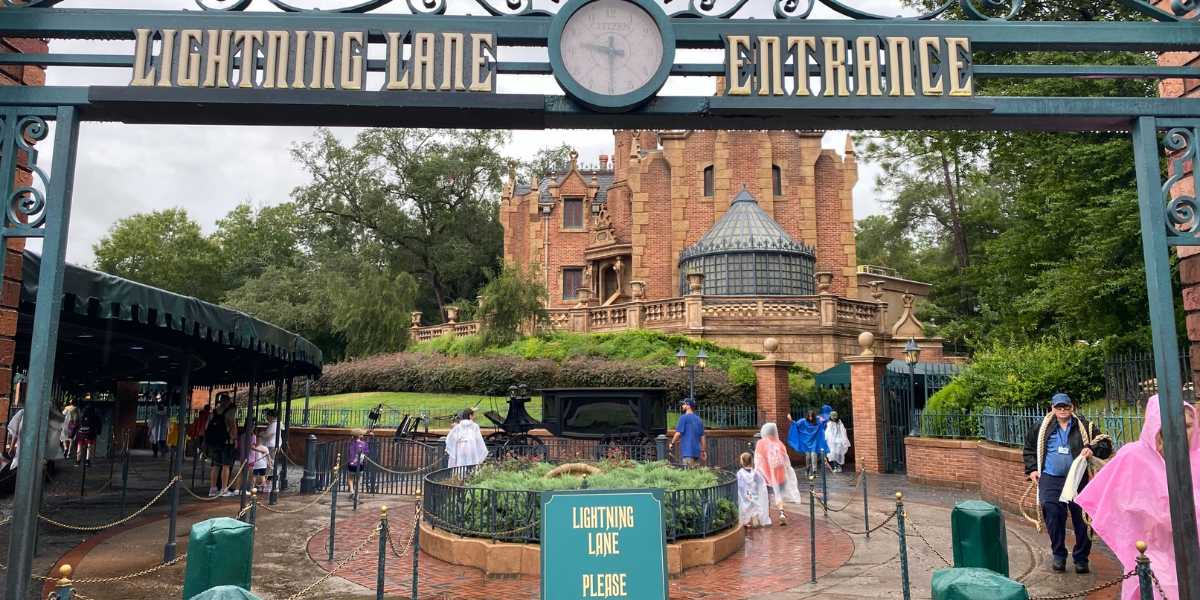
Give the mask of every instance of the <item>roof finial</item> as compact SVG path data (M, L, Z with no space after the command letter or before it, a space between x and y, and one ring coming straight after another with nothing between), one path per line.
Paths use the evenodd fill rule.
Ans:
M578 152L572 149L569 153L569 157L571 164L571 170L577 170L578 166Z
M852 134L846 134L845 151L845 155L854 155L855 153L854 139Z

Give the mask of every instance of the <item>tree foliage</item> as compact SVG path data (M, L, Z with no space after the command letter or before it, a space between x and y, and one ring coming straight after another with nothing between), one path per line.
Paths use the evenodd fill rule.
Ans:
M115 275L157 287L211 301L218 301L225 288L222 280L223 262L219 246L201 232L200 226L190 219L185 209L173 208L132 216L118 221L100 241L93 246L97 269Z
M476 314L481 322L481 336L486 346L500 346L510 343L520 337L522 328L532 325L536 330L547 322L546 302L547 292L538 273L532 268L526 269L514 264L506 264L500 273L491 279L480 292L481 300Z

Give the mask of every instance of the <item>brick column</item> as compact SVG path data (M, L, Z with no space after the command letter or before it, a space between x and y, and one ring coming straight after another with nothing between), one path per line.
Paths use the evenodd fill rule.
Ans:
M790 425L787 421L787 416L790 411L790 390L788 382L788 372L793 362L775 358L774 353L778 346L778 341L773 338L767 338L764 342L764 346L767 351L767 358L753 362L756 372L756 395L759 425L768 422L775 422L783 432Z
M877 356L872 354L846 358L846 362L850 364L851 374L852 413L854 426L852 443L857 463L868 471L876 473L883 472L885 464L884 447L885 408L880 391L880 385L887 366L893 359L887 356Z

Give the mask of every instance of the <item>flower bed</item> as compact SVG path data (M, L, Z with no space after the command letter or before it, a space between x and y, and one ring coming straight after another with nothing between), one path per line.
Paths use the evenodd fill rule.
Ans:
M426 520L432 525L459 535L505 541L538 542L540 534L540 491L582 489L585 478L577 473L546 477L556 465L540 461L511 460L477 467L453 468L436 471L425 477L423 504ZM588 489L664 489L664 515L668 540L702 537L737 524L736 477L730 472L714 469L679 469L662 462L603 461L591 464L600 471L586 477Z

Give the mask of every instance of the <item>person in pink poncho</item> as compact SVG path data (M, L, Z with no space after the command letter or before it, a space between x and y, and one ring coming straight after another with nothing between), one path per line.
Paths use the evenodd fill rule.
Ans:
M1126 571L1135 568L1138 553L1135 546L1140 539L1148 544L1147 556L1168 600L1177 600L1179 596L1173 549L1165 463L1163 456L1159 400L1157 394L1149 399L1145 412L1145 421L1138 441L1125 444L1074 500L1091 516L1093 529L1119 558ZM1194 493L1200 513L1200 419L1194 406L1185 404L1185 419ZM1139 596L1139 581L1136 577L1124 580L1121 600L1136 600Z

